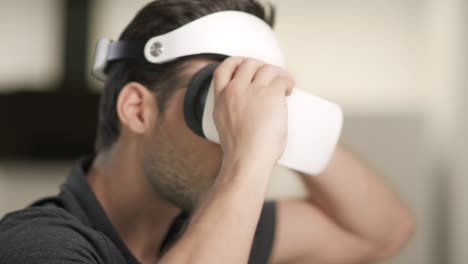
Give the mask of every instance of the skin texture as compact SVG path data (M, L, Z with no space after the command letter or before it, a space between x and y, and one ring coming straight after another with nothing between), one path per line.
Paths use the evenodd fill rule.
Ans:
M154 94L139 83L128 83L119 95L117 109L121 125L121 136L108 152L98 154L88 179L99 200L123 240L135 256L143 263L246 263L267 188L272 168L284 149L287 131L287 116L286 99L294 85L293 77L283 70L252 59L240 58L228 58L215 72L215 107L214 120L220 136L221 144L217 145L195 135L186 125L182 113L185 88L178 89L168 103L164 113L160 113ZM387 258L396 253L408 239L412 230L412 220L407 210L397 197L371 169L340 145L336 151L326 171L320 176L301 175L311 194L308 199L278 201L277 227L272 263L364 263ZM156 255L171 222L181 209L192 210L193 215L184 235L164 256ZM197 59L186 70L189 76L213 61Z
M219 170L222 156L221 148L216 144L207 141L191 132L185 124L182 109L185 90L178 91L173 99L173 103L179 107L175 108L169 108L165 113L167 116L161 118L161 122L156 125L156 130L153 137L149 139L149 143L144 148L143 166L145 174L154 191L179 207L190 211L196 204L203 193L207 192L212 185Z

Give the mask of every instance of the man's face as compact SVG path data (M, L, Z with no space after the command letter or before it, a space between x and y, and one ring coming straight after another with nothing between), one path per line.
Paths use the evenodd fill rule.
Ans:
M164 112L157 120L154 130L148 138L148 142L145 142L143 164L145 175L154 190L161 196L184 210L191 210L208 190L214 182L219 170L222 158L222 152L220 146L196 135L186 124L183 113L183 106L185 95L187 90L185 86L183 89L178 89L170 99ZM215 61L206 60L199 60L192 62L188 70L191 76L205 66Z

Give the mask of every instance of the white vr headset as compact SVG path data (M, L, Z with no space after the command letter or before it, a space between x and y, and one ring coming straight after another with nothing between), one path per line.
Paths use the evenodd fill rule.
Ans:
M284 68L285 62L282 51L271 27L262 20L252 15L237 11L224 11L202 17L175 30L160 36L156 36L145 42L128 42L124 41L116 42L106 39L101 39L97 45L93 69L93 74L103 81L106 77L105 69L111 61L130 59L144 59L150 63L161 64L186 56L202 54L216 54L228 56L234 56L251 57Z
M285 69L286 65L282 50L271 27L258 17L247 13L236 11L223 11L202 17L168 33L154 37L147 41L122 41L114 42L108 39L101 39L97 45L93 69L93 75L102 81L106 79L106 68L112 61L127 60L143 60L156 64L163 64L185 56L208 54L212 55L250 57ZM283 155L278 162L290 168L309 174L317 174L323 172L331 157L341 133L343 115L340 107L335 104L297 89L293 93L288 99L288 142ZM214 100L210 80L203 94L203 116L198 120L204 132L198 134L212 141L219 142L217 131L212 118ZM192 93L187 92L187 96Z

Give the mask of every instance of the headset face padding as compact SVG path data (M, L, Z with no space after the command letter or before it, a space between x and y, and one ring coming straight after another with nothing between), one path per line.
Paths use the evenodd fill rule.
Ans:
M188 86L184 101L184 117L187 124L196 134L202 137L205 137L202 126L203 117L205 104L209 88L212 81L214 72L219 65L219 63L215 63L207 66L203 68L193 76Z

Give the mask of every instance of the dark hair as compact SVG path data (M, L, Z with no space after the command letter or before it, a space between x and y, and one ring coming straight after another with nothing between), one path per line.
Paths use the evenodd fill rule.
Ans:
M108 68L108 78L104 86L99 107L99 117L96 144L96 151L106 150L111 147L118 137L120 132L120 124L116 109L116 103L119 93L126 84L133 81L140 83L155 93L160 111L164 112L168 100L177 88L188 82L188 78L180 75L190 56L171 62L159 65L138 61L120 61L112 63ZM120 36L120 40L141 40L146 41L155 36L169 32L201 17L220 11L233 10L249 13L260 18L273 27L275 15L274 9L272 5L265 6L255 0L157 0L148 4L139 11Z

